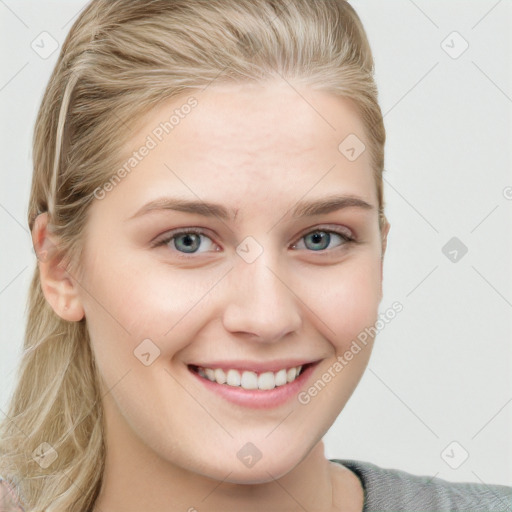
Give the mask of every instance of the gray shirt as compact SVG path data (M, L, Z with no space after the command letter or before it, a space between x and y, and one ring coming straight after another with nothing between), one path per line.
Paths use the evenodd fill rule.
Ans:
M453 511L468 512L512 512L512 487L480 483L455 483L428 476L417 476L397 469L385 469L370 463L352 460L330 459L331 461L345 466L357 475L361 481L365 497L363 512L449 512Z

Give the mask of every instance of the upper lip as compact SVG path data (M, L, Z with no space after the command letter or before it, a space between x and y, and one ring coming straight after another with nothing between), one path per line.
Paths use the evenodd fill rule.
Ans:
M201 363L192 363L188 365L198 367L215 369L219 368L225 370L233 369L243 371L253 371L257 373L268 371L276 372L282 369L288 369L294 367L303 366L307 364L318 362L320 360L290 359L284 359L280 360L275 360L267 362L259 362L247 360L227 361L213 361Z

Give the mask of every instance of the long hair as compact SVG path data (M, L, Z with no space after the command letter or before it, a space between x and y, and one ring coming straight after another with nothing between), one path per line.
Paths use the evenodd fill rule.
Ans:
M89 205L95 200L94 191L108 181L122 162L123 146L149 111L159 103L184 92L201 89L214 82L265 82L273 78L284 78L291 84L304 85L351 99L365 125L378 199L380 228L385 223L382 184L385 132L374 79L374 62L365 31L355 11L345 0L92 0L80 14L66 38L44 94L35 125L33 141L33 174L28 211L28 225L32 232L37 215L48 211L49 227L59 241L59 248L69 269L80 275L80 258ZM27 510L83 512L93 507L101 486L105 455L103 415L98 373L91 349L86 317L78 322L68 322L55 313L42 292L39 269L36 261L27 302L27 322L22 356L7 414L0 427L0 474L15 486Z

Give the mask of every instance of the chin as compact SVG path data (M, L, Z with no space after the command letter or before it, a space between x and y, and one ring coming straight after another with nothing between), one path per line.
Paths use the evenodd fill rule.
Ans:
M302 444L302 449L290 447L288 453L276 448L271 450L271 453L258 452L253 448L248 445L244 451L240 450L234 457L223 458L210 472L205 468L208 473L205 476L226 482L237 484L258 484L271 482L284 476L291 471L306 457L307 453ZM249 454L254 450L252 460Z

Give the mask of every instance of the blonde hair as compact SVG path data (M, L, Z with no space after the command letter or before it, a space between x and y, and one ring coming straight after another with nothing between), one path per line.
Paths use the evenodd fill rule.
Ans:
M262 82L281 76L291 83L328 91L352 100L364 122L377 190L380 228L385 223L382 184L385 132L374 79L374 62L365 31L354 9L344 0L93 0L81 13L66 38L48 84L36 120L33 144L33 175L27 221L32 231L37 214L48 211L49 227L59 241L59 250L72 276L79 276L81 247L89 207L94 198L94 191L105 183L122 161L123 146L145 114L160 102L185 92L203 88L213 81ZM85 318L78 322L68 322L57 315L46 300L41 288L39 269L36 264L29 292L24 350L8 412L0 430L0 475L12 482L28 510L82 512L93 507L101 485L104 464L103 423L100 387ZM33 454L44 442L53 448L59 456L46 468L36 463Z

